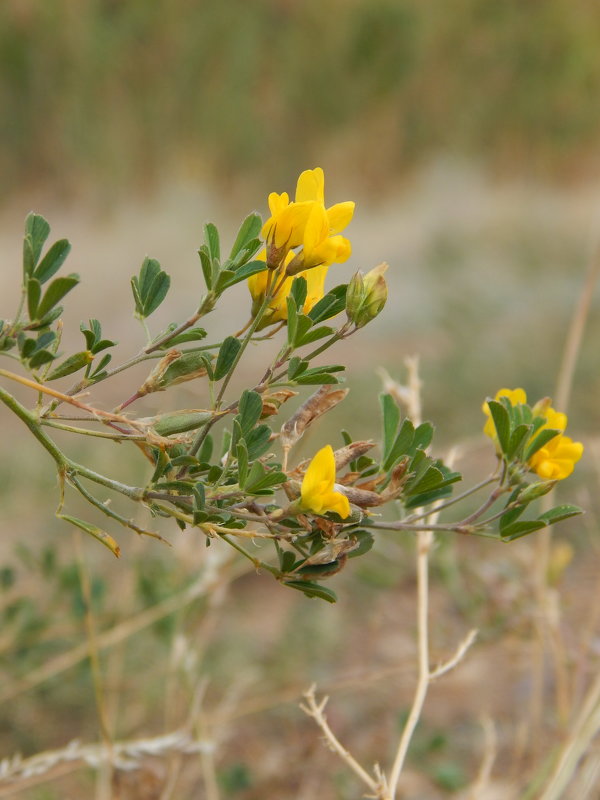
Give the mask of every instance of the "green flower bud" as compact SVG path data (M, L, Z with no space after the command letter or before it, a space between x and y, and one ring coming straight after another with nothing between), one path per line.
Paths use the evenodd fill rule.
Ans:
M346 296L346 312L349 320L358 328L365 326L381 312L387 300L387 285L383 276L388 267L387 263L382 263L364 275L360 271L355 274L349 283Z
M546 481L536 482L530 484L519 493L517 500L520 503L526 504L546 494L552 490L556 484L556 480L548 480Z

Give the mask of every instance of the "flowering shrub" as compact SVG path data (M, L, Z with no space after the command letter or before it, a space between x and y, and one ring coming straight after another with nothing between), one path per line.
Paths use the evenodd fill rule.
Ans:
M0 398L22 421L55 462L61 487L58 517L102 541L116 556L121 551L113 534L65 511L68 486L115 524L160 539L152 529L152 518L171 518L179 528L197 527L211 541L219 539L288 587L333 603L336 594L322 582L343 568L348 558L363 557L372 547L376 530L458 532L509 541L581 512L574 505L562 505L522 518L535 500L571 473L583 446L564 435L567 418L544 401L529 407L523 390L501 390L483 405L488 418L485 431L495 442L497 459L490 464L490 476L452 496L461 475L432 454L433 424L403 416L393 391L381 395L382 439L377 443L343 432L336 448L328 443L307 462L294 463L293 450L310 426L344 399L348 391L340 386L346 367L314 360L341 340L351 337L380 314L388 297L383 264L325 290L328 269L349 259L352 245L343 234L354 215L354 202L325 205L323 171L318 168L301 173L293 202L286 193L269 195L270 216L265 223L256 212L246 217L228 254L223 253L217 227L208 222L198 256L206 289L189 318L152 333L146 321L167 298L171 279L156 260L147 257L131 281L135 315L146 331L147 343L122 364L112 365L113 340L105 336L97 318L81 325L82 350L61 355L62 303L80 281L76 274L58 276L71 247L62 239L43 251L51 229L44 218L32 213L25 222L22 299L13 318L0 326L0 352L21 365L20 373L1 368ZM134 445L147 469L147 476L132 487L75 461L51 438L52 429ZM248 325L219 342L207 343L207 332L196 323L220 306L231 286L246 281L252 299ZM194 380L201 406L139 417L133 410L139 398ZM102 410L93 401L93 387L143 362L153 364L146 379L127 399L116 398L113 411ZM230 381L251 344L279 337L281 341L275 358L267 358L251 383L239 394L230 394ZM105 501L106 490L147 509L147 524L139 525ZM447 509L481 491L489 493L475 509L449 518ZM24 407L7 388L13 382L29 387L37 398L32 408ZM318 387L289 415L287 404L310 387ZM77 425L64 409L68 405L78 409ZM251 552L244 545L249 538L261 544ZM75 382L58 390L55 383L67 379Z

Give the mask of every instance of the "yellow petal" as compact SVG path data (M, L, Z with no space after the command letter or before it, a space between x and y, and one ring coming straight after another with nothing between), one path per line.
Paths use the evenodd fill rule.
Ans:
M314 169L302 172L298 179L295 198L296 202L315 201L324 206L324 174L322 168L318 167Z
M566 430L567 422L567 418L566 414L557 411L551 407L548 407L544 415L547 421L545 427L562 431Z
M268 203L271 214L273 216L281 212L289 203L289 195L285 192L280 194L276 193L270 193L268 199Z
M327 209L327 216L329 221L330 233L334 234L339 233L345 229L350 222L353 216L355 208L355 203L351 201L348 201L336 204Z
M341 493L333 491L326 499L326 506L325 510L335 512L343 519L347 518L351 512L349 501L347 497Z
M324 283L328 270L328 266L319 266L300 274L307 280L307 295L303 310L307 314L324 295Z
M301 486L301 496L303 504L309 508L313 508L313 504L323 492L332 491L335 478L335 460L332 447L327 445L315 454L306 471Z

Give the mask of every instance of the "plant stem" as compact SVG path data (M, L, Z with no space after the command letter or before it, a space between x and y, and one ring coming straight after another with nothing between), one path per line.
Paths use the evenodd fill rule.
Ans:
M418 534L417 543L417 593L418 607L417 611L418 661L418 679L417 686L408 718L403 731L389 778L390 797L394 800L410 742L422 712L430 679L429 651L428 610L428 564L429 554L433 541L433 535L431 531L423 531Z
M162 337L157 341L148 345L143 351L148 354L162 347L171 340L191 327L203 316L210 312L214 307L216 298L211 290L209 292L204 298L198 310L186 321L169 333Z
M42 417L41 423L42 425L65 431L94 437L110 439L118 442L127 440L140 441L145 441L146 437L142 435L121 433L123 434L114 434L106 432L90 430L69 425L62 424Z
M53 441L45 434L35 416L17 401L11 394L0 387L0 400L15 413L28 428L34 436L49 453L55 461L59 469L65 470L68 462L66 458L62 452ZM0 373L4 372L0 369Z

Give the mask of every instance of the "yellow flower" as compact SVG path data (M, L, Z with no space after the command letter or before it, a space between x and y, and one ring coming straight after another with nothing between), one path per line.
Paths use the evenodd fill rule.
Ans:
M287 320L287 298L290 292L294 278L290 276L284 279L275 295L271 299L268 307L259 326L259 330L266 326L280 321ZM313 307L324 295L324 285L328 267L318 267L299 274L307 280L307 294L303 309L303 313L308 313ZM252 317L256 315L264 300L269 272L265 270L251 276L248 280L248 284L252 299ZM278 272L272 273L272 281L281 282ZM267 252L264 250L257 256L257 260L264 260ZM284 263L289 263L293 257L293 253L289 252Z
M345 520L350 514L350 505L347 497L339 492L335 491L335 459L332 447L326 444L312 459L305 473L301 486L301 498L300 503L303 508L318 514L324 514L331 511L336 513Z
M547 429L558 430L562 432L553 438L529 458L528 463L531 469L540 477L547 480L561 480L569 476L573 471L575 463L581 458L583 451L583 444L579 442L574 442L562 433L566 429L568 419L566 414L556 411L550 404L549 400L542 404L539 416L545 417L546 421L537 432ZM537 408L533 407L534 414Z
M545 480L561 480L569 476L573 471L575 463L581 458L583 451L583 444L579 442L574 442L567 436L559 434L551 440L530 457L528 463L532 471Z
M511 405L515 406L520 404L524 405L527 401L526 392L521 388L517 388L513 390L505 388L501 388L496 394L494 398L497 402L503 397L507 397L510 401ZM497 441L496 431L494 423L490 413L488 403L484 402L482 409L488 418L484 427L484 433L493 440Z
M269 208L271 212L271 216L263 226L261 234L271 249L281 253L281 260L289 250L299 246L303 240L306 224L314 202L290 203L288 194L270 193L268 200Z
M527 464L530 470L545 480L561 480L569 476L573 471L575 463L581 458L583 451L583 443L575 442L563 433L567 425L567 415L557 411L550 405L550 400L546 399L536 404L532 410L534 418L542 418L546 421L536 430L529 443L543 430L551 429L561 431L551 439L528 459ZM512 406L526 405L526 395L523 389L519 388L514 390L502 389L495 395L496 401L503 397L508 397ZM484 432L497 443L495 426L486 401L483 406L483 411L489 416L484 427Z
M334 263L342 263L350 257L351 249L349 241L338 234L348 225L353 216L355 204L350 201L337 204L326 210L324 200L324 174L321 167L301 172L297 182L295 201L291 202L287 193L269 195L270 218L264 223L261 234L267 243L267 263L272 268L279 266L289 251L302 245L302 250L298 254L288 274L294 275L306 269Z

